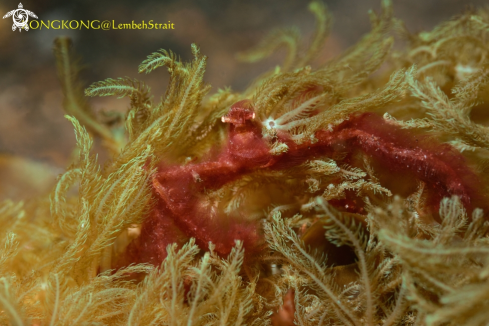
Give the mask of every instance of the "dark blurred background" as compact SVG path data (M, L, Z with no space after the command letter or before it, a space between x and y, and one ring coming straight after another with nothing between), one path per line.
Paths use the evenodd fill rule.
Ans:
M256 44L273 28L295 26L301 30L306 44L314 29L314 19L307 9L308 0L201 0L123 1L24 0L23 6L37 15L40 20L115 20L116 24L154 20L159 23L170 21L175 24L175 30L48 30L12 31L12 18L0 19L0 154L4 157L27 157L31 163L17 163L39 165L39 170L32 168L33 177L43 175L49 179L68 165L75 142L71 124L63 117L61 89L57 80L55 64L52 48L54 38L59 35L68 35L73 39L74 47L86 65L82 77L86 84L112 77L134 77L149 83L157 101L166 88L168 77L165 69L159 69L148 75L138 75L137 67L149 54L161 48L170 49L186 60L191 59L190 44L195 42L209 58L205 80L213 86L213 91L228 86L235 90L243 90L255 76L280 62L281 54L257 64L238 63L235 59L235 54ZM334 17L332 33L317 63L323 62L337 55L370 30L368 9L379 10L381 0L324 0ZM484 6L485 0L393 0L395 16L405 21L409 31L414 32L431 29L437 24L472 7ZM125 112L129 101L112 98L95 98L90 101L95 110L115 110ZM1 0L0 16L18 7L19 0ZM5 185L13 172L2 172L2 158L0 158L0 184Z

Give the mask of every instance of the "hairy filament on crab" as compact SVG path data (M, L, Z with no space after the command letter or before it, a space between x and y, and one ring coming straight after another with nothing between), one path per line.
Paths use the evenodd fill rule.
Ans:
M312 112L320 102L325 95L323 94L305 101L300 105L296 108L290 111L275 119L271 116L262 122L262 125L269 130L276 129L285 131L289 131L294 128L306 124L304 118L309 118Z

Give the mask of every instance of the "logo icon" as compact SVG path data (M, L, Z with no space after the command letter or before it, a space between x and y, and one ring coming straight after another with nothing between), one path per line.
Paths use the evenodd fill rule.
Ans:
M22 29L23 29L27 31L29 30L28 21L28 16L30 16L34 18L38 18L33 12L23 9L23 4L19 2L18 9L10 11L5 16L4 14L3 19L7 18L8 17L13 16L13 21L12 30L14 31L18 28L20 33Z

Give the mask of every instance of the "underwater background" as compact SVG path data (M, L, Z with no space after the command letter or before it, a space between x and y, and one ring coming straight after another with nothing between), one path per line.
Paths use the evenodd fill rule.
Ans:
M354 325L486 325L489 318L489 110L489 8L481 1L272 1L78 2L0 3L0 47L0 325L264 325L281 326ZM22 7L38 16L38 21L105 21L111 25L148 23L171 24L175 29L151 30L35 30L13 31L11 15Z
M19 199L31 197L50 188L54 183L54 179L69 163L75 141L71 123L63 117L61 88L57 78L55 60L52 49L55 36L66 35L73 39L75 51L80 54L85 67L80 76L87 86L95 81L122 76L137 77L151 86L156 101L163 95L168 83L168 74L161 72L139 77L135 67L150 53L162 48L171 50L187 61L192 57L188 47L195 42L208 58L205 81L213 86L213 91L228 86L237 91L243 91L256 76L281 62L286 51L279 51L269 58L254 64L238 62L235 54L253 46L274 28L297 26L308 41L314 30L314 21L306 9L307 1L259 0L239 1L219 0L197 1L34 1L23 2L24 8L33 12L42 20L114 20L116 24L154 20L163 23L169 20L176 25L174 30L38 30L12 32L12 18L0 19L0 154L31 158L33 162L23 161L37 178L25 181L25 171L20 173L9 168L0 169L0 178L8 187L0 186L0 199ZM334 19L331 35L315 63L320 64L338 55L370 30L368 10L380 10L380 0L324 0ZM472 6L478 9L487 3L482 0L398 0L393 3L395 17L402 19L411 33L429 30L439 23L461 13ZM127 111L129 101L110 97L89 99L95 110ZM0 2L0 13L4 14L18 6L18 1L8 0Z

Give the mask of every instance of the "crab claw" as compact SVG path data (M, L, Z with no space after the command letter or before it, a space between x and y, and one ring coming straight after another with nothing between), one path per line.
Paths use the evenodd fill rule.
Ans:
M253 120L255 117L255 113L253 109L253 106L250 100L246 99L238 102L233 105L230 110L226 115L221 118L221 121L225 123L230 123L236 125L243 125L249 120Z

